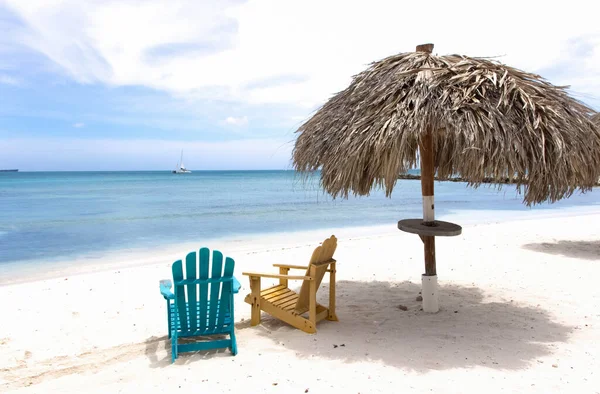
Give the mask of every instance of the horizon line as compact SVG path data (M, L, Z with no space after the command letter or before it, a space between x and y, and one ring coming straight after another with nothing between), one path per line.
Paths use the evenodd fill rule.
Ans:
M90 173L97 172L165 172L172 173L173 170L168 169L152 170L20 170L20 169L9 171L0 169L0 172L13 173L58 173L62 172L69 173L77 172L81 173L86 172ZM198 172L246 172L269 171L285 171L304 172L309 173L322 171L319 169L312 171L298 171L292 168L289 169L224 169L198 170L190 169L191 173ZM416 170L420 170L420 168L412 168L407 171ZM182 176L186 174L178 174Z
M10 171L0 169L0 171L22 173L45 172L173 172L169 169L161 169L139 170L23 170L19 169ZM198 170L190 169L190 171L195 172L214 172L237 171L296 171L293 169L216 169L206 170L208 169Z

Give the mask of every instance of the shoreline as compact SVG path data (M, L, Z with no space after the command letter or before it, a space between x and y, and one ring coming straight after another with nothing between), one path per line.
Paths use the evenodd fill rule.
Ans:
M66 276L85 275L117 270L126 270L147 267L154 267L164 265L169 267L174 261L184 258L186 253L204 246L222 251L226 255L248 255L260 253L266 253L276 250L288 250L312 245L333 234L342 238L359 239L393 235L400 230L394 230L395 226L383 225L356 227L326 228L277 234L269 233L257 233L233 237L219 237L197 242L172 243L149 249L143 247L109 250L79 257L74 259L66 257L56 261L34 260L17 262L0 265L0 283L0 287L9 286L38 281L50 280ZM8 277L9 272L19 279L3 279ZM39 274L40 266L45 268L44 272ZM103 262L95 267L94 262Z
M281 250L287 250L310 246L333 234L341 240L363 240L396 236L404 233L397 229L396 222L382 225L322 228L281 233L258 233L210 238L197 242L185 242L160 245L152 248L142 247L106 250L73 257L68 256L54 260L44 260L40 259L7 263L0 265L0 287L73 276L100 273L110 271L162 266L169 267L175 261L185 257L186 253L204 246L222 251L226 255L236 257ZM442 215L438 219L457 223L463 227L463 237L469 234L468 230L473 228L512 224L516 222L526 222L549 219L586 217L590 215L600 215L600 206L581 206L564 208L559 210L515 211L474 210ZM419 240L416 234L415 242Z

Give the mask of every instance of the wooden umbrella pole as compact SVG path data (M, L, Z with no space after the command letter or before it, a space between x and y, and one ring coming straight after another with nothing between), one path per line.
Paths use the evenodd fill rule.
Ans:
M419 144L420 152L421 185L422 189L423 207L423 214L424 224L433 226L435 218L434 191L434 175L435 171L434 164L434 148L432 131L429 127L422 137ZM431 236L423 236L425 265L425 276L436 276L435 246L435 237ZM425 44L416 47L416 51L431 53L433 49L433 44Z
M425 225L434 225L435 215L434 192L434 176L433 143L433 136L429 129L423 137L420 145L421 167L421 181L423 204L423 217ZM423 236L425 265L425 276L436 276L435 241L435 236Z

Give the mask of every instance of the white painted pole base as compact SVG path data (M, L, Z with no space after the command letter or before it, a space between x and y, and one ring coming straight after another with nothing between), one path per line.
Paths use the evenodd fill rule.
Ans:
M422 275L422 301L423 311L429 313L436 313L439 311L438 294L438 285L437 276L430 276Z
M434 197L433 195L431 196L424 196L422 197L423 209L423 218L425 222L433 222L435 219L435 210Z

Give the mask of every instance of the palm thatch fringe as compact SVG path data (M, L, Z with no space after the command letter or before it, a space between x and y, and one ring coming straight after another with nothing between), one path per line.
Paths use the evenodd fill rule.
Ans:
M422 52L409 52L385 58L354 77L349 87L334 96L297 130L299 134L293 152L293 163L296 170L307 173L321 168L321 184L331 196L348 197L349 193L368 195L372 187L381 185L390 196L400 174L418 165L418 141L429 128L434 131L435 169L440 179L446 179L457 173L473 187L488 179L499 182L510 174L517 174L517 186L524 189L524 201L528 206L548 200L552 202L569 196L576 190L589 191L600 177L600 128L590 120L594 111L583 103L568 96L564 87L554 86L542 78L488 59L467 57L458 55L436 56ZM429 71L428 79L422 78L421 71Z
M521 183L527 183L523 180L517 180L513 178L506 177L498 179L490 178L485 178L479 183L484 184L496 184L501 185L508 184L515 185ZM443 179L436 176L434 179L436 181L465 183L469 182L467 180L459 176L453 176ZM411 174L402 174L398 176L398 180L420 180L422 176ZM595 182L594 186L600 186L600 179Z

